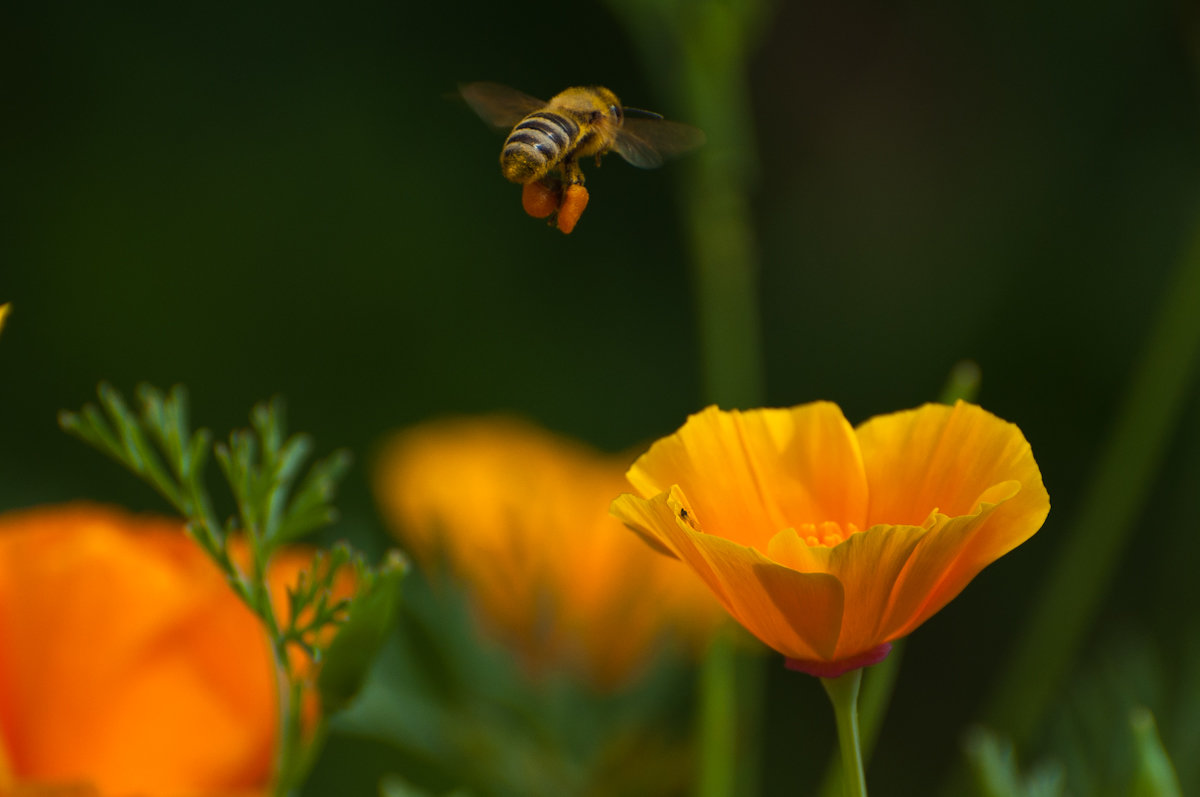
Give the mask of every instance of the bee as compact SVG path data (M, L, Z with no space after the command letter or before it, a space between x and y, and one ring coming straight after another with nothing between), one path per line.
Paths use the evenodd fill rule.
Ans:
M498 83L478 82L460 86L460 93L473 110L488 123L501 130L510 130L500 153L501 174L510 181L525 186L524 201L530 215L545 216L559 209L559 228L569 232L586 202L583 172L579 165L580 158L594 156L598 165L602 156L613 150L634 166L647 169L661 166L664 160L702 145L705 134L693 126L665 120L660 114L623 106L615 93L601 86L569 88L544 102ZM541 202L537 213L530 210L531 189L556 197L548 204ZM572 217L565 229L561 213L569 207Z

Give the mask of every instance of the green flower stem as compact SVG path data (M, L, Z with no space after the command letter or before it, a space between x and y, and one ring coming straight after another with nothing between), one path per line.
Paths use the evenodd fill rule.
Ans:
M843 794L847 797L867 797L859 730L857 705L862 673L862 667L846 673L836 678L822 678L821 682L830 698L834 709L842 764Z
M610 0L610 5L625 24L646 65L646 73L661 81L659 88L672 103L662 109L705 131L708 143L679 165L690 169L685 190L685 224L692 261L701 354L703 401L727 407L755 407L764 402L761 332L758 304L758 256L748 198L757 174L747 69L748 58L765 16L762 0ZM701 665L698 794L704 797L733 797L757 792L757 727L762 703L762 661L740 649L729 630L711 644Z
M701 349L704 400L725 406L754 407L763 403L761 336L757 291L758 255L748 197L757 178L747 62L765 15L761 0L610 0L610 5L626 25L647 66L647 73L661 82L660 88L674 103L665 110L679 113L681 121L700 127L707 135L707 143L697 152L686 156L680 166L688 169L685 190L685 222L691 253Z
M864 761L869 760L879 735L894 688L903 655L904 639L892 642L892 649L882 662L857 671L865 671L859 701L859 737L861 756ZM831 761L818 793L824 797L840 797L844 792L844 776L839 755L838 760Z
M702 662L699 677L700 697L699 742L702 753L698 775L697 797L723 797L737 793L736 739L728 739L728 729L737 727L737 684L736 675L737 657L731 628L723 628L716 634Z
M1032 602L1025 630L984 710L983 723L1011 737L1018 749L1028 742L1068 673L1108 591L1125 547L1140 525L1135 521L1165 454L1200 362L1200 219L1195 237L1165 289L1161 306L1113 428L1105 444L1076 517L1059 548L1058 559Z

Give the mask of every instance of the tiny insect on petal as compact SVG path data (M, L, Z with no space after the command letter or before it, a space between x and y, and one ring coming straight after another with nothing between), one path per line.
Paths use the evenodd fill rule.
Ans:
M537 180L524 185L522 192L522 205L527 214L535 218L545 218L558 210L562 199L561 184L552 180Z
M557 227L565 234L571 234L587 205L590 197L584 185L572 184L566 190L557 218Z

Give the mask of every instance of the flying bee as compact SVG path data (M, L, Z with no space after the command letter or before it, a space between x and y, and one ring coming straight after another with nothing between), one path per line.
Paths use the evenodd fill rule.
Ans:
M507 180L524 185L526 197L533 188L556 193L556 205L546 215L558 208L564 195L568 201L561 205L575 215L565 229L560 215L559 227L568 233L581 212L586 202L583 173L578 160L593 155L598 165L602 155L614 150L633 166L656 169L665 159L702 145L704 132L685 124L668 121L657 113L622 106L616 94L604 87L572 87L544 102L497 83L479 82L460 86L460 92L471 108L493 127L509 131L500 155L501 172ZM565 191L551 175L560 174Z

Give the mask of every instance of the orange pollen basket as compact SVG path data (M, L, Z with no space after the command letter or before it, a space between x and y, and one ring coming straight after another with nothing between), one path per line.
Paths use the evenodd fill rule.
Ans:
M824 521L820 523L803 523L796 526L797 535L810 547L834 547L859 530L855 524L847 523L844 530L840 524L834 521Z

